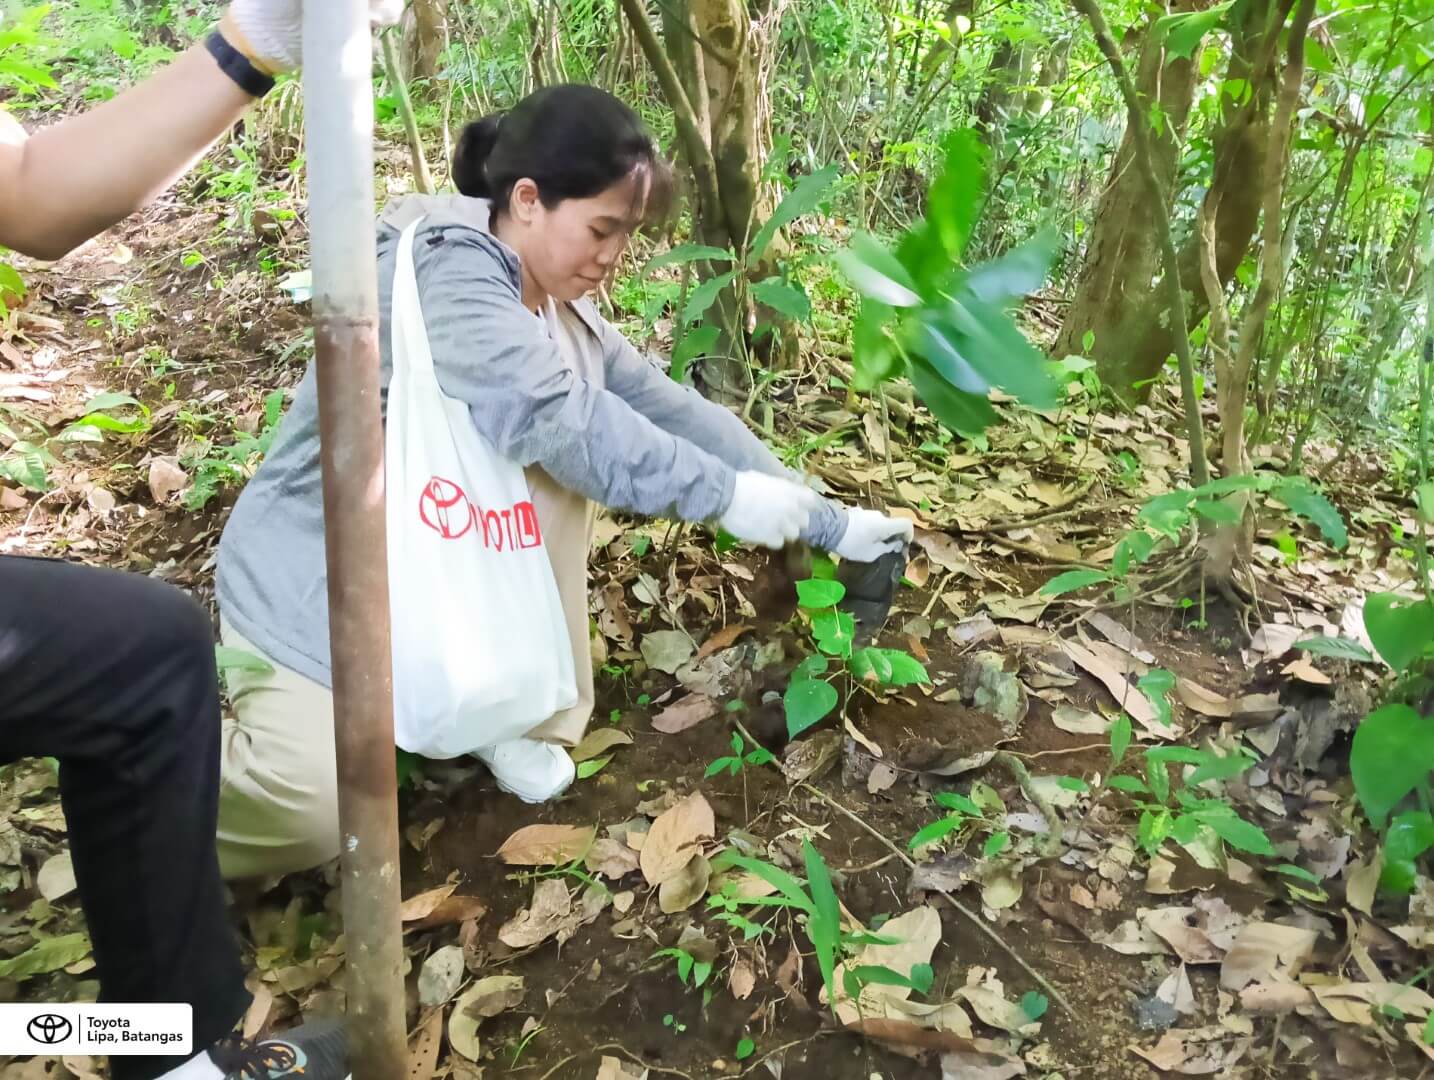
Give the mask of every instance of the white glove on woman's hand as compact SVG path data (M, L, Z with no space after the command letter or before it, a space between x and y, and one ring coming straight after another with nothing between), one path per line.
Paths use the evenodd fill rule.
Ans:
M302 62L302 0L233 0L220 25L221 31L232 46L256 65L271 74L297 70ZM391 25L403 14L403 0L370 0L370 19L375 26Z
M914 527L911 521L886 515L874 510L854 507L847 509L848 525L845 534L834 550L841 559L865 563L874 562L882 555L903 550L914 538Z
M806 528L813 510L819 505L820 497L817 493L789 479L749 470L737 472L731 505L720 520L720 526L738 539L775 549L797 539Z

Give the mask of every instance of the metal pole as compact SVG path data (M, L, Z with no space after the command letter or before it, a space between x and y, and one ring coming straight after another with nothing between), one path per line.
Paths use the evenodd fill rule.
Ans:
M401 940L396 781L392 710L389 598L386 556L384 450L379 391L379 330L374 229L372 47L367 0L328 0L304 5L305 105L314 313L342 853L343 908L348 971L345 983L353 1080L394 1080L407 1074Z

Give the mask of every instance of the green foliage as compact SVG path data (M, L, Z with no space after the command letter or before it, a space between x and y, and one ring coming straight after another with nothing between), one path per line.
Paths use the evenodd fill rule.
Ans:
M774 763L775 757L763 747L757 746L748 751L744 740L740 733L734 731L731 736L732 755L719 757L711 762L704 774L704 779L711 778L725 771L734 777L742 772L746 765L761 765Z
M282 416L285 391L275 390L266 395L263 417L257 435L236 430L234 441L227 445L215 445L207 440L200 440L194 452L184 458L182 463L191 470L192 482L184 497L184 507L194 511L202 510L224 487L243 485L272 445Z
M1356 728L1350 758L1350 766L1357 798L1375 829L1382 828L1391 811L1409 794L1420 789L1428 802L1430 770L1434 768L1434 724L1406 704L1392 703L1375 710Z
M1364 622L1366 631L1379 656L1397 673L1405 672L1426 653L1434 639L1434 606L1426 599L1410 600L1392 593L1368 595L1364 607Z
M946 141L944 169L930 187L926 217L907 228L893 252L868 235L860 235L836 258L863 301L852 335L857 389L870 389L904 372L924 402L948 428L964 435L978 435L996 419L986 395L991 388L1002 388L1033 407L1044 408L1056 404L1056 384L1045 361L1012 323L1006 309L1042 282L1055 250L1053 235L1046 234L992 262L965 269L960 264L982 196L985 152L973 131L957 131Z
M1164 668L1154 668L1138 679L1137 686L1149 701L1155 711L1157 722L1166 727L1170 727L1172 722L1172 711L1168 696L1175 686L1175 677L1173 673Z
M686 986L690 979L693 989L701 988L709 979L713 971L713 962L698 960L691 952L677 948L664 948L653 953L648 960L672 959L681 982Z
M834 164L802 178L791 191L786 194L769 218L752 238L746 253L747 263L755 263L762 258L778 230L817 208L837 178L838 170Z

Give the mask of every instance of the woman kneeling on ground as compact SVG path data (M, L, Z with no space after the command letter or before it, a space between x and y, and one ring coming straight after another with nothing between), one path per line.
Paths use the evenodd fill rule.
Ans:
M437 379L445 395L468 404L475 425L502 457L523 466L565 614L576 672L578 701L521 737L478 751L503 789L533 803L557 796L573 781L574 766L564 749L580 741L594 704L588 621L587 557L595 503L629 512L720 524L739 539L775 548L796 539L863 563L900 548L912 537L910 523L822 499L798 482L734 414L674 381L640 355L585 299L608 275L650 208L661 203L668 174L633 110L595 87L563 85L538 90L510 112L471 123L461 137L452 172L460 195L404 196L385 209L377 229L384 390L391 378L390 319L398 237L415 220L413 261ZM294 871L335 857L339 845L316 387L310 368L267 458L238 501L220 545L217 586L223 641L268 659L272 673L242 672L231 683L237 717L226 730L219 836L221 863L227 877Z

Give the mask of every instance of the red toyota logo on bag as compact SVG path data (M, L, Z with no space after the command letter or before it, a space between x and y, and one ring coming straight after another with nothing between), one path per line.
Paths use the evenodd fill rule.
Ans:
M474 529L475 522L480 523L484 547L500 551L533 548L542 546L542 535L534 504L530 501L520 502L508 508L486 511L472 504L461 487L449 480L435 476L424 486L419 501L419 517L422 522L445 540L460 539Z
M445 539L457 539L466 534L473 526L473 510L462 489L451 481L434 476L425 486L419 500L419 515L424 524L438 533Z

